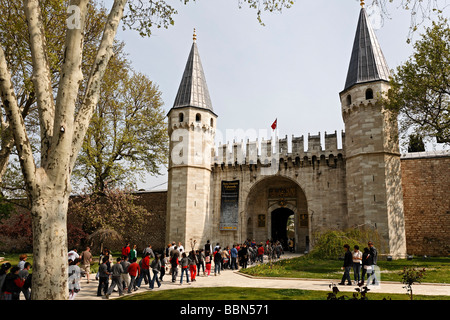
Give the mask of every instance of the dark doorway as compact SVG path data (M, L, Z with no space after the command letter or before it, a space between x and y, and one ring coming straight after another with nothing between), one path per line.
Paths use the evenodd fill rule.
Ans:
M271 233L273 241L280 241L280 242L285 250L288 249L288 238L294 238L295 234L294 227L294 212L287 208L279 208L272 211L271 216L271 226L272 228Z

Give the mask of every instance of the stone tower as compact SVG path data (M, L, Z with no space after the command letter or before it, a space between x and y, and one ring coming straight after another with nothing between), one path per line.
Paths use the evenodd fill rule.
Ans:
M208 234L210 229L209 214L211 206L210 201L211 168L217 115L213 111L204 73L197 47L195 32L194 39L178 91L174 104L168 114L169 151L167 217L166 232L166 243L172 241L181 242L187 250L191 248L190 244L194 239L199 243L204 243L210 235Z
M380 99L389 88L389 81L390 72L374 32L370 24L365 8L362 7L359 18L344 90L340 94L343 118L345 125L345 144L348 220L350 226L364 225L376 228L380 237L386 241L389 254L396 258L406 256L406 250L399 145L398 138L397 118L384 108Z

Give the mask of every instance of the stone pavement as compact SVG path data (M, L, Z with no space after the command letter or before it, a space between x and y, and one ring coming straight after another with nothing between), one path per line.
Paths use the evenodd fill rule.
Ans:
M179 275L175 283L171 283L171 275L166 274L160 288L155 287L154 291L172 289L191 288L214 287L229 287L266 288L314 290L332 291L328 286L332 283L336 284L340 281L340 277L334 280L285 278L261 278L244 275L236 271L228 270L223 270L220 275L214 276L214 267L210 276L197 276L195 282L186 283L184 278L180 286ZM414 284L413 289L415 295L443 295L450 296L450 284L431 284L423 283L421 284ZM90 276L91 280L89 284L86 283L86 278L82 278L81 283L81 290L77 295L75 300L106 300L105 297L97 297L97 293L98 281L95 280L95 274ZM406 294L406 291L400 282L393 282L381 281L380 286L370 286L371 292L391 294L395 293ZM343 292L355 292L356 286L339 285L339 290ZM150 291L149 287L143 282L140 289L131 294ZM282 258L290 258L299 256L299 254L285 253ZM114 299L119 297L119 292L113 292L108 299Z

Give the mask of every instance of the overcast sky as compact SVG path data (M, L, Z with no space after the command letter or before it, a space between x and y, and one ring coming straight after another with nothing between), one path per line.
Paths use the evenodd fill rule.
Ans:
M360 10L359 0L297 0L292 8L285 10L281 13L266 13L262 16L265 26L261 26L256 19L256 11L245 7L239 9L237 0L198 0L185 6L179 1L172 1L179 13L175 17L175 25L167 29L156 29L150 38L142 38L134 31L120 31L117 38L126 42L125 51L129 53L134 69L147 75L159 86L165 105L166 113L172 108L192 43L193 28L196 29L198 47L214 111L218 115L217 126L225 141L227 130L266 130L270 136L270 124L278 118L278 132L280 137L304 136L330 133L344 130L339 97L339 92L343 90ZM389 9L390 18L381 22L376 10L367 8L379 42L390 68L394 69L412 54L412 44L407 44L411 13L392 5ZM149 190L166 189L166 175L158 178L149 177L145 183L139 183L137 187ZM418 32L412 40L420 38Z

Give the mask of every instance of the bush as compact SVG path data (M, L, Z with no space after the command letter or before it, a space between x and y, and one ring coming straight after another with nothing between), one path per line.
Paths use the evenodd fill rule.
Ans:
M364 247L367 247L367 241L373 241L381 246L381 242L376 231L376 230L360 228L353 228L355 229L341 230L328 230L317 233L314 238L315 240L313 249L309 254L312 258L319 259L338 259L344 255L344 251L343 247L345 243L350 246L350 250L353 250L354 245L358 245L360 251L363 251Z

